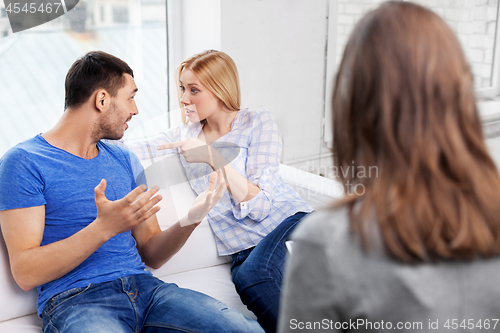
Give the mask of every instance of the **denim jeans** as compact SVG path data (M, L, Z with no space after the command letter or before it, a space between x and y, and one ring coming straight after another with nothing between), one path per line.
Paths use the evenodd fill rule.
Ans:
M54 332L65 333L125 333L140 332L144 333L177 332L264 332L258 323L245 317L241 313L206 295L191 290L179 288L176 284L165 283L150 275L142 274L122 278L112 281L69 290L61 293L49 300L42 314L44 333Z
M259 242L257 246L237 253L232 255L232 265L231 269L233 281L237 291L241 298L243 303L257 316L259 322L264 329L268 333L276 331L283 271L287 251L284 243L288 238L300 220L309 213L299 212L284 220L270 233Z

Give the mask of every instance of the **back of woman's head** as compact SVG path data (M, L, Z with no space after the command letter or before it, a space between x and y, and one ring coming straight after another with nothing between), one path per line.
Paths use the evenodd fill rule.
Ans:
M468 259L478 256L488 256L500 253L500 179L496 168L487 151L476 107L471 72L457 38L449 27L439 16L421 6L405 2L387 2L365 16L356 26L347 44L336 78L333 100L335 166L340 170L353 169L357 172L338 172L349 193L355 184L357 189L363 188L363 194L348 196L343 202L351 206L351 219L354 230L360 232L367 244L370 217L374 212L388 251L403 261L421 261L435 258ZM353 203L360 200L361 209L353 211ZM368 175L360 170L377 170Z
M192 71L200 81L200 83L219 99L229 111L240 111L241 97L239 79L237 68L232 58L222 51L208 50L193 56L181 63L177 70L177 74L178 86L180 86L180 77L184 69L188 69ZM180 102L182 91L178 89L179 103L182 109L183 105Z

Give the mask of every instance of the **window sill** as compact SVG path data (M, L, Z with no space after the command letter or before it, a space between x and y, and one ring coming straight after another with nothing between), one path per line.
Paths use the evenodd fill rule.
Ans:
M484 134L486 138L500 137L500 98L496 98L498 99L487 101L482 101L478 102L479 113L483 126Z

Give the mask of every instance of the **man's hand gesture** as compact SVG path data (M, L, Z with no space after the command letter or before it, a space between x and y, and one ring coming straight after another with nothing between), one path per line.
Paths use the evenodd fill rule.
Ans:
M95 201L97 208L97 217L95 222L99 224L103 232L112 237L120 233L131 230L138 225L148 219L153 215L160 210L160 206L154 206L163 198L159 195L152 197L160 190L156 186L145 192L146 186L140 185L129 193L123 198L119 200L113 201L108 200L105 195L106 184L106 180L103 179L95 189Z

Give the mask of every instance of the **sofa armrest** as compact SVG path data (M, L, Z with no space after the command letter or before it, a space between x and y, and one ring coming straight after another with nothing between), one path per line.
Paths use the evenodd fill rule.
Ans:
M0 303L0 322L10 319L36 313L37 290L32 290L28 292L23 291L17 284L14 279L11 272L7 250L1 231L0 232L0 296L1 294Z
M317 175L289 166L282 164L280 164L279 172L284 182L291 186L299 195L315 209L317 209L327 205L343 196L343 187L341 183L337 181Z

